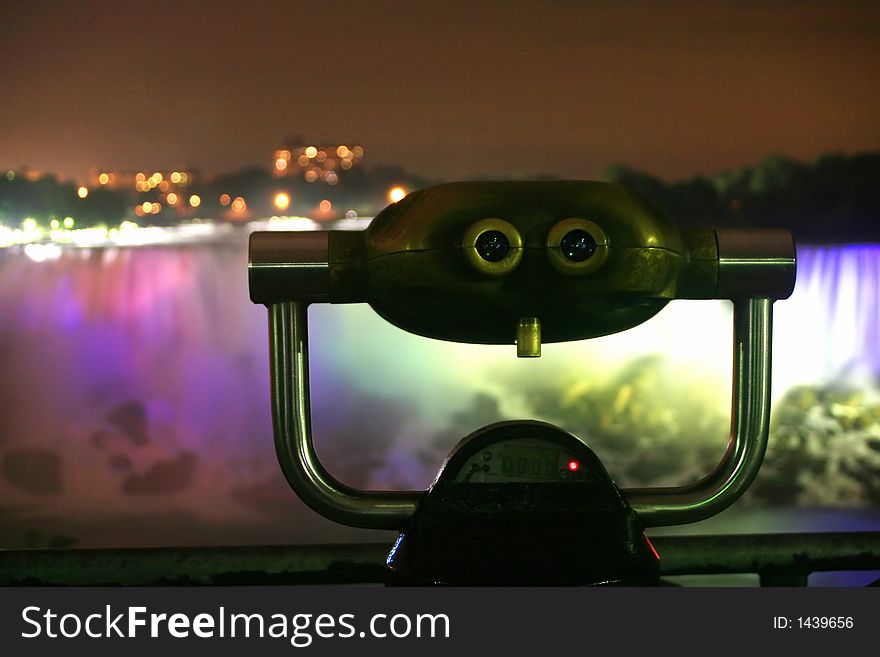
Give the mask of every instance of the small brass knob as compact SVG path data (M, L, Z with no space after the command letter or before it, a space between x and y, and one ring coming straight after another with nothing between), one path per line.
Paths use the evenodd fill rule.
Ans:
M520 318L517 328L517 356L521 358L535 358L541 356L541 328L540 319L533 317Z

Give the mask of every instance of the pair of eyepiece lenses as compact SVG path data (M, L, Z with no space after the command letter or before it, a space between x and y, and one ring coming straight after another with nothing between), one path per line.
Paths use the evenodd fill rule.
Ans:
M560 249L565 258L573 262L582 262L592 257L596 250L596 241L586 230L576 229L570 231L563 236L560 242ZM481 258L489 262L500 262L507 256L511 248L510 241L505 234L497 230L490 230L483 233L477 238L475 246L477 252Z

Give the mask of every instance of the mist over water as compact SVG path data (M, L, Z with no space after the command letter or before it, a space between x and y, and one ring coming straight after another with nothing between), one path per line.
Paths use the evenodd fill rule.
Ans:
M248 301L245 235L222 242L176 246L64 250L58 258L36 262L18 251L0 251L0 390L0 546L95 546L216 544L382 540L388 535L338 527L307 510L282 480L275 458L271 431L266 311ZM731 310L727 302L674 302L653 320L626 333L586 342L545 346L541 360L517 360L513 346L490 347L444 343L409 335L384 322L367 306L313 306L310 312L314 425L318 447L330 471L347 483L370 488L421 488L429 484L449 447L483 424L506 418L539 417L562 425L590 441L621 484L691 478L723 452L729 405ZM870 400L880 368L880 246L799 247L798 283L792 299L776 304L773 393L775 404L801 386L854 389ZM664 465L659 448L634 462L631 447L649 444L666 439L688 458ZM639 441L619 450L624 438Z

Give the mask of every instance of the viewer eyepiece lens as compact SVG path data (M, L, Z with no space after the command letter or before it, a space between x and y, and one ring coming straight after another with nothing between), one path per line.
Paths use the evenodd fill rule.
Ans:
M511 249L510 241L506 235L500 231L494 230L490 230L481 234L477 239L475 245L476 250L480 257L489 262L500 262L507 256Z
M563 255L569 260L575 262L582 262L592 257L596 250L596 242L592 235L586 231L581 229L576 229L569 232L563 236L560 242L560 248Z

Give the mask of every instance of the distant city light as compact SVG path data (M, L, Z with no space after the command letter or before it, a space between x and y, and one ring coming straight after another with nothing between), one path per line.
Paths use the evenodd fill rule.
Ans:
M229 194L224 193L219 197L219 201L222 206L227 206L231 203L231 198Z
M24 248L24 253L27 257L36 262L42 262L48 259L55 259L60 257L62 251L59 245L51 243L46 244L38 243L29 243Z
M240 196L235 198L232 202L231 207L232 211L236 213L243 213L247 209L247 205L243 197Z
M315 146L309 146L305 149L305 153L308 158L314 158L317 156L318 150Z
M101 173L98 177L99 184L103 185L107 185L109 182L110 178L108 174L106 173Z
M311 169L305 173L305 177L306 181L310 182L314 182L318 179L320 174L315 170Z
M146 178L144 173L140 172L138 172L135 177L136 182L140 183L144 182Z
M15 180L15 172L11 170L6 171L6 176L7 180L11 182Z
M177 184L181 182L181 173L176 171L171 173L170 178L171 182L175 184Z
M333 185L337 184L339 179L337 174L333 171L328 171L325 176L325 179L328 184Z
M166 199L170 206L171 205L175 205L178 201L178 195L172 192L167 195Z
M133 246L195 240L212 235L220 235L224 231L211 222L196 221L192 223L185 222L173 227L142 227L131 221L123 221L119 226L109 227L104 224L82 228L75 228L73 218L67 217L65 222L55 217L49 221L49 231L40 226L36 219L29 217L21 222L20 228L11 228L0 224L0 248L23 244L26 256L40 261L56 257L62 253L62 248L73 247L92 247L106 244ZM161 203L149 203L149 214L155 214L161 211ZM138 216L144 216L144 207L140 204L134 209ZM309 222L303 218L299 218L300 222Z
M289 194L282 192L278 192L274 197L273 202L276 208L281 211L285 211L289 208L291 200Z
M277 170L280 171L284 171L286 168L287 170L288 162L286 159L282 158L278 158L276 161L275 165Z
M89 192L87 188L83 186L80 186L77 190L77 196L81 199L85 199L88 195Z
M347 220L348 219L353 220L353 219L357 219L358 215L356 211L352 210L348 210L345 215Z
M142 207L142 211L146 214L148 214L152 213L152 205L154 205L150 202L144 202L141 207Z
M337 149L337 155L341 158L346 158L349 154L350 153L349 149L345 146L344 145L340 145Z
M201 199L199 195L194 194L189 197L189 202L190 206L194 208L199 207L201 203Z
M327 213L331 211L332 207L332 203L329 200L325 199L320 202L319 207L320 212Z
M407 191L404 187L400 186L394 186L389 190L388 194L388 198L390 202L395 203L403 199L407 195Z

